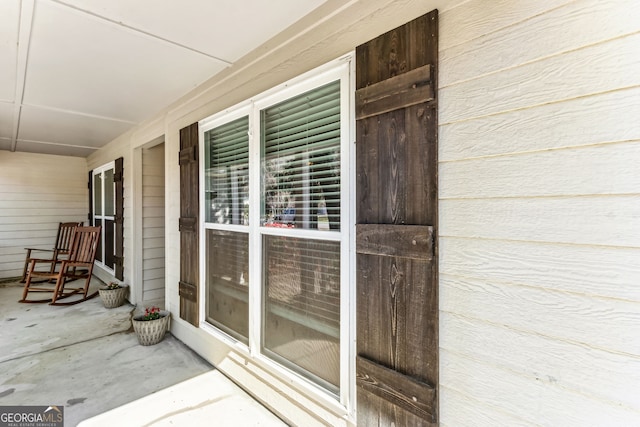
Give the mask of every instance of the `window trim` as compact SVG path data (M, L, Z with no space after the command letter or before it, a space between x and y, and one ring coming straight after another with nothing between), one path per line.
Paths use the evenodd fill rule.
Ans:
M105 220L111 220L114 224L114 234L113 238L114 244L114 252L113 256L115 257L115 253L116 231L115 227L116 209L115 201L116 197L115 186L114 184L114 215L103 215L105 204L104 179L101 179L102 186L101 193L101 203L102 211L100 215L98 215L95 209L95 192L93 187L91 190L91 210L92 216L90 220L91 224L89 225L94 225L96 219L100 219L102 228L101 244L98 249L102 251L101 256L103 261L100 261L96 256L95 265L96 265L108 273L115 276L115 259L114 262L114 266L110 267L103 262L106 260L105 243L105 232L106 234ZM92 186L95 186L95 178L97 174L104 176L104 172L112 169L115 177L116 170L115 161L112 161L92 169Z
M200 121L199 126L199 139L200 219L199 223L200 243L200 295L199 326L205 331L225 343L256 364L290 384L309 394L326 405L346 414L355 414L355 332L356 328L355 281L355 117L354 105L355 89L355 57L353 52ZM261 195L260 190L261 173L252 172L249 176L249 225L244 225L205 223L205 159L204 134L211 129L249 114L249 170L254 171L261 166L260 135L254 134L260 123L260 110L335 80L341 80L340 103L342 111L340 145L341 165L340 230L289 229L260 226ZM263 256L262 239L266 235L284 236L340 242L341 277L340 282L340 321L339 392L336 394L263 354L261 350L261 339L264 279L261 260ZM249 287L249 345L247 346L206 321L206 232L210 229L249 233L249 275L253 278L260 278L259 284Z

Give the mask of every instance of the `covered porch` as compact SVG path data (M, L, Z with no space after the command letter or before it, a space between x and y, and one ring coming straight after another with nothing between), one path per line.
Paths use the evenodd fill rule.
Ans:
M102 223L112 237L95 273L104 283L115 279L131 286L130 302L142 307L157 303L172 313L171 333L196 354L195 370L171 381L188 387L161 385L112 404L111 421L130 411L147 417L145 394L186 397L203 390L187 411L163 403L164 414L135 421L139 424L164 421L230 401L191 379L220 371L292 426L402 425L483 426L507 425L640 425L640 180L640 2L632 0L322 0L303 2L283 0L281 9L260 1L213 2L202 0L177 12L175 2L55 0L6 0L0 6L1 34L10 77L0 80L0 280L20 275L26 246L49 247L59 220ZM273 177L261 173L268 149L290 146L267 140L267 113L340 80L340 176L341 230L326 230L326 221L296 220L317 229L270 227L288 223L289 199L282 198L282 212L261 222L268 206L261 194ZM269 338L298 337L299 327L279 336L265 314L285 307L268 301L271 277L284 281L285 267L305 264L294 247L274 244L288 239L339 242L340 287L339 326L340 359L326 378L314 378L305 366ZM131 377L161 378L167 370L162 363L147 371L144 354L124 345L126 330L68 346L89 346L94 362L110 354L112 361L131 353ZM432 227L418 238L402 240L410 250L423 243L425 250L369 254L389 261L362 263L365 238L413 225ZM378 94L404 99L402 87L423 88L419 103L369 116L356 106L376 84ZM277 175L290 178L305 210L315 198L304 181L314 165L323 184L334 178L327 163L306 161ZM233 180L225 194L250 194L248 218L238 202L225 220L216 194L226 176ZM309 268L305 288L296 277L289 289L334 290L332 286L317 286L327 270ZM117 183L121 213L109 210L94 197ZM74 388L67 383L60 393L70 414L90 401L87 395L63 395ZM243 153L250 166L227 164L212 152ZM213 136L234 128L242 138L226 147ZM35 354L3 361L9 377ZM21 390L18 383L0 391L0 406L11 401ZM124 386L103 387L92 396L121 396ZM26 337L43 324L34 320L21 323ZM3 335L1 357L28 343L6 345ZM221 243L232 234L239 250L234 253ZM283 19L274 29L261 26L276 16ZM367 375L374 370L384 380L381 388ZM427 47L433 49L426 61L414 61ZM337 206L317 197L317 209ZM226 310L231 299L244 310ZM203 28L202 42L189 38ZM171 336L162 346L179 345ZM315 346L300 346L315 356ZM78 306L88 310L97 300Z
M3 350L0 356L0 406L46 405L64 407L64 425L68 427L115 425L123 426L204 425L213 418L220 426L281 426L285 424L220 372L169 333L162 342L153 346L140 346L131 328L131 318L136 308L129 304L106 310L98 297L72 306L56 307L45 304L18 304L23 287L19 282L0 283L0 342ZM96 288L103 284L94 276L91 287Z

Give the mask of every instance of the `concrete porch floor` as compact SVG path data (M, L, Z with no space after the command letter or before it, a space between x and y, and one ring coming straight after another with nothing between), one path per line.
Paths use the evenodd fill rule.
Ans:
M139 345L131 327L131 317L135 307L129 304L113 309L104 308L99 297L75 305L64 307L41 304L19 304L23 285L15 283L0 284L0 406L17 405L64 405L64 427L126 426L285 426L281 420L169 333L161 343L147 347ZM94 278L91 288L100 283Z

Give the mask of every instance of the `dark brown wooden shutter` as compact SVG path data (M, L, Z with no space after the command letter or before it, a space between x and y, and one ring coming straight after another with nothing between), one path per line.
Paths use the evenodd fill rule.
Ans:
M120 280L124 280L124 180L123 174L124 170L123 165L123 158L121 157L115 160L114 180L115 188L115 228L114 263L115 277Z
M88 171L88 188L89 204L88 219L88 223L86 223L90 226L94 226L93 199L93 170Z
M356 117L357 223L356 227L357 259L357 425L371 426L437 425L438 345L437 235L437 32L437 9L356 48Z
M179 220L180 242L180 279L179 284L180 306L180 317L195 326L198 326L198 301L199 259L198 226L199 216L199 187L198 164L198 124L195 123L180 130L180 150L179 154L180 176L180 216Z

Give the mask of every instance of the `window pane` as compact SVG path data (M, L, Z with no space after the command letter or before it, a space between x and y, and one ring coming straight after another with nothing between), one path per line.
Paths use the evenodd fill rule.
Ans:
M248 345L248 291L249 287L248 264L248 234L213 230L207 230L206 241L207 277L206 320L244 343Z
M262 155L262 192L263 196L261 224L268 226L304 228L306 229L340 230L340 82L336 81L290 99L261 111Z
M307 377L337 392L339 385L340 276L340 243L264 235L264 253L265 294L263 347L283 362Z
M114 174L114 169L109 169L104 172L104 211L104 216L111 216L115 215L115 197Z
M94 185L94 214L99 216L103 215L102 210L102 173L94 175L93 181Z
M205 133L205 191L206 221L221 224L248 224L249 199L248 190L248 155L249 149L248 126L248 117L243 117L210 130Z
M104 245L104 263L105 267L114 268L115 266L115 221L106 219L102 222L104 223L104 227L101 233L104 237L102 241Z
M96 254L96 260L100 262L103 262L103 246L104 238L103 238L106 229L103 223L103 220L99 218L94 218L94 226L101 226L102 228L101 232L98 239L98 244Z

